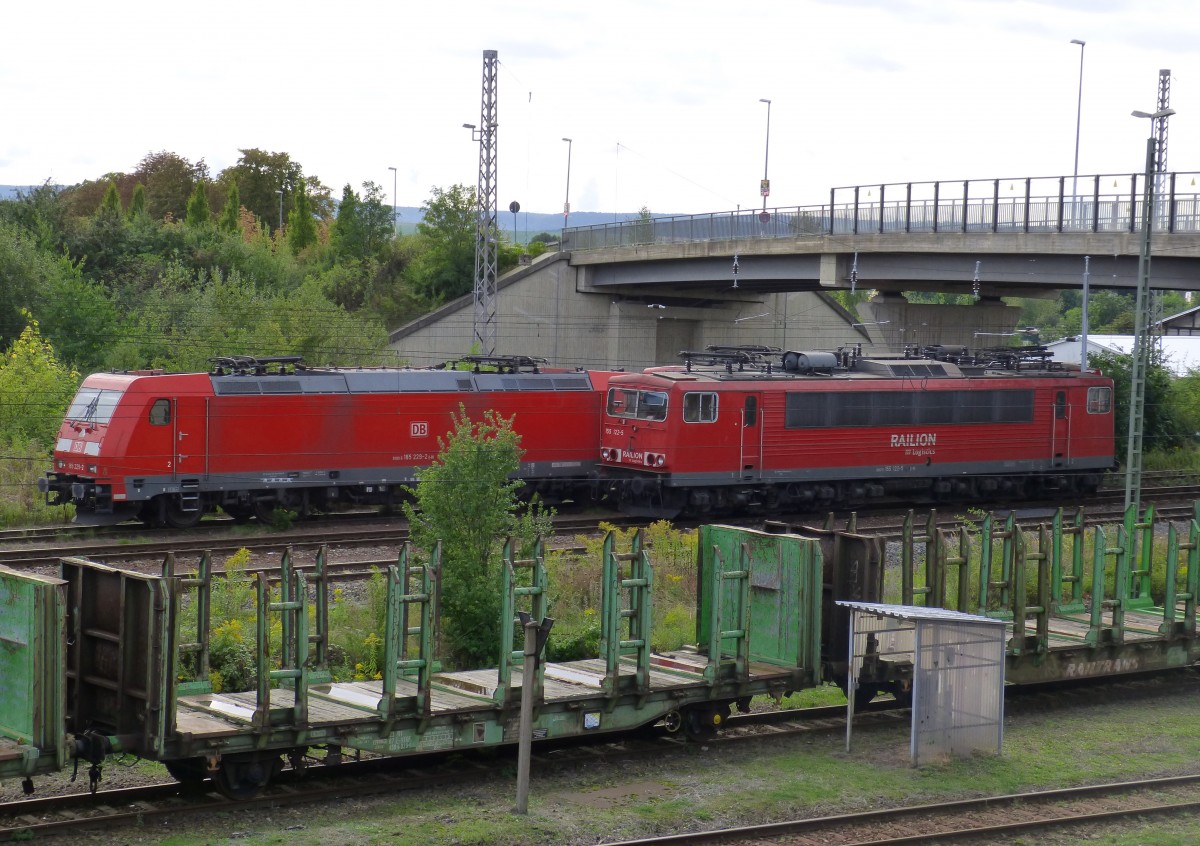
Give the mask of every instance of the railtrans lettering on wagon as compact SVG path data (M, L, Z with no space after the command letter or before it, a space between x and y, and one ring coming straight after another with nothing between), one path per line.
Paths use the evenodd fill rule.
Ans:
M936 445L937 439L937 433L911 433L907 434L892 434L890 437L890 446L895 447L917 447L932 446Z
M1135 672L1141 669L1141 660L1135 657L1123 658L1076 662L1069 664L1065 667L1065 678L1077 678Z

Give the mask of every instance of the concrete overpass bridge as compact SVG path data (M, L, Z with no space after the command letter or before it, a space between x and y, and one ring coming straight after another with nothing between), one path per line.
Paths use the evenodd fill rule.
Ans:
M541 356L560 366L641 368L651 364L678 363L678 352L714 344L765 344L785 349L834 349L849 342L873 351L897 351L910 344L961 344L975 348L997 344L1016 327L1022 309L1002 303L1003 295L1034 296L1083 285L1085 258L1092 288L1135 289L1142 243L1143 174L1081 176L868 185L831 189L827 204L630 220L564 230L561 249L506 274L497 284L497 353ZM1200 190L1196 173L1158 174L1152 205L1152 288L1200 290ZM469 295L392 332L390 344L400 361L434 365L465 353L473 342L474 298ZM910 290L979 295L966 305L908 303L899 293ZM878 290L878 295L847 310L829 291L853 288Z
M661 292L664 285L691 296L737 288L760 292L859 287L888 292L912 290L976 293L985 298L1028 295L1081 286L1086 262L1091 286L1117 289L1136 288L1143 235L1144 174L1093 175L883 184L831 189L828 202L820 205L640 219L563 230L562 247L574 267L586 268L589 287L631 292L644 285ZM1152 226L1152 288L1200 290L1200 173L1155 174Z

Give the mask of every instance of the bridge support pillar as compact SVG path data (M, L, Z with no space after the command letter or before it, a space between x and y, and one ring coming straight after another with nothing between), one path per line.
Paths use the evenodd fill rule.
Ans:
M960 345L973 349L982 347L1005 345L1017 325L1021 312L1020 307L1007 305L998 300L985 298L969 305L910 303L902 296L894 294L880 294L857 306L857 312L877 348L897 352L902 351L906 344L924 345L929 344Z

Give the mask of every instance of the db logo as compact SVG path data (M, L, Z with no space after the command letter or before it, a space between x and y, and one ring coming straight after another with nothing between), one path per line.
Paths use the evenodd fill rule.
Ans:
M410 425L410 435L413 437L427 437L429 433L427 422L412 422Z

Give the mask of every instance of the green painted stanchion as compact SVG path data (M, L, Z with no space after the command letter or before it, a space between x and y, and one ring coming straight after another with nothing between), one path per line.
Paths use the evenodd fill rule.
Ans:
M630 553L621 553L615 549L615 534L609 531L604 542L601 655L605 661L605 675L602 685L605 694L613 699L624 692L644 693L649 692L652 613L653 567L644 548L642 534L639 530L634 534ZM624 676L630 681L622 681L622 655L631 655L634 660L634 673Z
M195 654L196 680L189 682L176 682L176 695L204 694L213 692L210 677L211 585L211 550L205 550L202 554L196 575L182 577L176 576L176 561L173 553L168 553L163 566L164 578L177 580L178 589L172 592L175 598L175 606L172 618L177 623L181 619L180 602L182 590L195 589L194 600L196 607L195 641L184 641L182 632L176 635L180 642L177 651L178 656ZM178 666L172 676L178 679Z
M512 686L514 667L524 665L524 627L519 616L522 597L528 597L530 606L526 613L536 622L546 618L548 611L547 584L543 540L539 537L535 542L532 558L518 560L515 540L510 537L505 542L503 552L502 583L501 637L497 686L493 695L498 704L508 705L516 698ZM544 674L540 663L532 681L536 702L542 697ZM523 673L523 684L528 682Z
M1179 534L1173 522L1168 525L1165 591L1162 611L1163 621L1159 628L1160 633L1169 636L1172 640L1196 638L1196 599L1197 589L1200 585L1200 544L1196 544L1200 527L1193 519L1189 526L1189 539L1185 542L1179 541ZM1181 570L1184 584L1180 590ZM1182 615L1179 607L1183 603Z
M936 511L931 511L927 517L924 532L919 535L915 533L913 512L909 510L902 525L901 562L901 602L905 605L915 605L918 596L925 607L944 607L945 578L939 534L936 525ZM915 544L924 544L925 561L923 585L917 586L915 579Z
M913 526L914 514L911 509L906 515L902 523L901 556L901 604L910 606L914 604L914 533Z
M1013 636L1009 643L1009 653L1015 655L1047 652L1049 645L1049 607L1051 591L1051 556L1045 552L1048 542L1045 524L1040 524L1038 530L1038 550L1033 552L1027 551L1024 533L1018 529L1013 536L1013 573L1011 614L1013 622ZM1033 605L1028 604L1026 577L1027 566L1030 561L1037 563L1037 602ZM1035 615L1034 635L1027 634L1029 615Z
M442 548L439 542L427 564L416 563L409 543L403 544L397 564L388 567L385 621L384 658L382 672L382 695L379 705L380 716L385 720L384 734L398 716L402 716L400 703L404 702L414 716L428 719L432 705L432 687L433 651L436 638L437 600L436 586ZM413 697L397 697L397 690L400 679L405 676L415 676L416 692ZM408 641L415 636L417 640L416 657L409 657ZM415 615L415 626L410 624Z
M957 590L954 610L964 613L970 613L970 561L971 543L969 527L961 524L955 532L958 539L958 546L957 553L952 554L943 548L941 555L944 568L948 573L950 567L957 567ZM947 539L943 536L939 538L939 543L945 544Z
M1081 613L1086 610L1083 587L1084 579L1084 548L1085 516L1082 508L1077 508L1072 525L1066 525L1062 515L1062 508L1056 514L1054 524L1054 566L1052 576L1052 607L1055 612L1064 614ZM1063 541L1066 536L1071 536L1071 550L1070 573L1063 573Z
M307 584L303 573L293 572L285 582L281 582L281 597L285 595L295 598L273 603L269 601L270 591L266 577L261 572L255 575L255 589L257 602L256 651L257 690L255 711L250 722L261 732L269 731L273 721L271 703L271 681L285 682L293 691L294 702L291 712L291 725L298 727L307 725L309 674L308 661L309 651L307 606L308 602ZM291 660L283 662L280 669L271 669L269 647L270 615L278 611L289 624L283 628L291 633L291 641L285 640L282 645L281 654L291 656Z
M1155 508L1153 504L1148 504L1141 519L1133 524L1137 539L1134 545L1138 555L1130 559L1130 593L1125 606L1128 610L1142 610L1156 607L1152 595L1152 585L1151 570L1153 561L1154 519Z
M1014 551L1014 539L1016 531L1015 517L1011 512L1007 518L1003 529L994 529L994 516L989 513L981 523L981 559L979 589L979 614L996 619L1012 619L1012 590ZM1000 572L996 578L993 543L998 538L1002 540Z
M727 570L724 557L716 546L713 550L713 566L709 574L711 599L708 651L708 662L705 668L705 679L711 686L721 680L724 652L723 641L730 638L737 639L733 652L735 672L741 672L738 668L738 656L748 656L749 596L749 553L744 544L739 550L737 569ZM738 628L725 628L731 616ZM732 614L726 614L725 607L727 601L732 607ZM732 582L732 594L726 587L726 582Z

